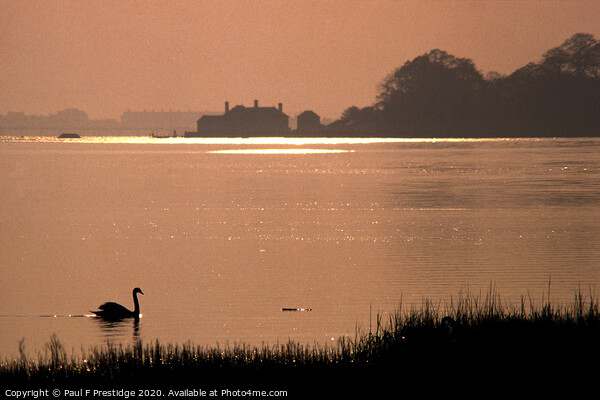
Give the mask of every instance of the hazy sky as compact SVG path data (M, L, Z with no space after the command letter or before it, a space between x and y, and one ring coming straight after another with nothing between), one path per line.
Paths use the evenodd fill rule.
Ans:
M163 0L88 0L0 0L0 115L12 111L46 115L67 108L79 108L87 112L90 118L118 118L125 110L222 110L224 101L250 106L255 98L264 106L283 102L286 114L293 116L306 109L311 109L324 117L337 118L346 107L371 105L385 76L405 62L438 47L456 56L471 58L482 72L495 71L507 74L531 61L538 61L543 53L578 32L590 33L600 39L600 1L596 0L339 0Z

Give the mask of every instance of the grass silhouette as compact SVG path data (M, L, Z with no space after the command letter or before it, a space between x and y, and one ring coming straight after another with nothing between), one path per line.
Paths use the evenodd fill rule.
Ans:
M598 302L590 292L589 299L580 292L576 294L572 304L565 306L552 305L549 301L539 306L524 298L518 306L512 307L503 303L492 288L487 296L462 296L443 306L426 300L421 307L402 312L401 307L386 318L378 314L368 332L357 331L354 338L342 337L332 346L304 345L293 342L261 347L243 345L204 347L189 342L184 344L144 343L140 341L128 346L116 345L109 342L105 346L95 347L78 355L68 355L57 336L52 336L43 353L39 353L36 359L30 359L24 349L24 340L19 344L20 357L0 363L0 381L2 387L48 386L55 387L120 387L185 388L193 387L220 388L266 388L307 394L319 387L321 392L328 389L337 394L348 393L358 394L362 390L372 393L380 389L419 383L429 391L466 380L473 385L495 386L496 390L522 382L554 382L553 386L542 385L537 389L555 387L557 382L569 382L573 379L581 380L598 373L596 360L600 354L600 316Z

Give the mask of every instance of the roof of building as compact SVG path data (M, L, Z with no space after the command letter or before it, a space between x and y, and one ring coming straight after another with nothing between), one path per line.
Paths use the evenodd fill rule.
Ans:
M221 115L204 115L199 119L208 120L226 120L233 119L256 118L278 118L283 117L288 118L290 117L275 107L246 107L242 105L237 105Z
M225 115L230 115L234 116L241 115L282 115L289 117L281 111L274 107L246 107L242 105L237 105L226 113Z
M306 110L298 115L298 117L305 116L315 116L319 117L320 116L311 110Z

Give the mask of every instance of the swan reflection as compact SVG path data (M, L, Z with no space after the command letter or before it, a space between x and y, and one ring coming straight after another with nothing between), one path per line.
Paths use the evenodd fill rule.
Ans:
M115 320L108 320L95 316L91 318L98 322L97 323L104 338L111 341L115 341L129 338L131 336L134 340L138 340L140 337L140 318Z

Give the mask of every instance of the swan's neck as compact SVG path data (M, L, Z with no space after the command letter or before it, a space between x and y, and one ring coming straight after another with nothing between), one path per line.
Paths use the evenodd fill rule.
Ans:
M138 303L137 293L134 292L133 294L134 308L134 316L137 318L139 318L140 312L139 301Z

